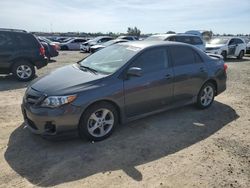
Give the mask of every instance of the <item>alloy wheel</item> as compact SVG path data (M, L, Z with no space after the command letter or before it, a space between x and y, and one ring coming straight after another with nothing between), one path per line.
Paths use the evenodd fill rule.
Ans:
M108 134L111 130L114 125L114 114L110 110L103 108L101 109L99 109L90 115L90 116L87 123L87 127L89 134L90 134L95 137L102 137Z

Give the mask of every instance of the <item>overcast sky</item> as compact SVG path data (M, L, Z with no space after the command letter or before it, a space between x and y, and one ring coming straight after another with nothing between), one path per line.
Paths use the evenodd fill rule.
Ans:
M172 30L178 32L184 32L193 29L200 29L211 30L215 33L230 33L234 34L241 33L250 33L250 0L160 0L43 0L39 1L29 0L0 0L0 27L9 28L18 28L30 31L39 31L54 32L58 31L63 32L73 31L86 32L126 32L129 26L136 26L144 33L160 33Z

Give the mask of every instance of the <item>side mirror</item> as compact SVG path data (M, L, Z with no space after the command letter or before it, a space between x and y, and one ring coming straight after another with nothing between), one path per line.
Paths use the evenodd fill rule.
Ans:
M130 67L127 72L128 77L129 76L133 76L138 77L142 76L142 69L137 67Z

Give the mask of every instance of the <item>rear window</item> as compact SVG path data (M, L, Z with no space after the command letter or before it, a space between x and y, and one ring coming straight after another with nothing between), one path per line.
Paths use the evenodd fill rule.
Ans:
M34 48L39 47L39 43L38 42L32 34L22 33L17 33L19 34L15 34L15 36L18 46L22 48Z

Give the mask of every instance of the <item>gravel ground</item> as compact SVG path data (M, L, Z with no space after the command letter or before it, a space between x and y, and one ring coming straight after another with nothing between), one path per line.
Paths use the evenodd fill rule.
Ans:
M218 97L210 109L198 110L192 106L172 110L139 120L126 125L119 126L110 138L101 142L93 143L81 140L77 137L65 138L61 140L45 140L23 128L23 123L20 106L27 83L16 82L11 76L0 76L0 124L1 128L0 135L0 187L32 187L37 186L48 187L52 186L69 187L169 187L250 187L250 181L250 77L250 57L246 57L240 61L233 59L227 60L228 68L228 89ZM62 52L58 57L46 67L38 71L38 76L44 75L56 68L76 61L86 56L78 52Z

